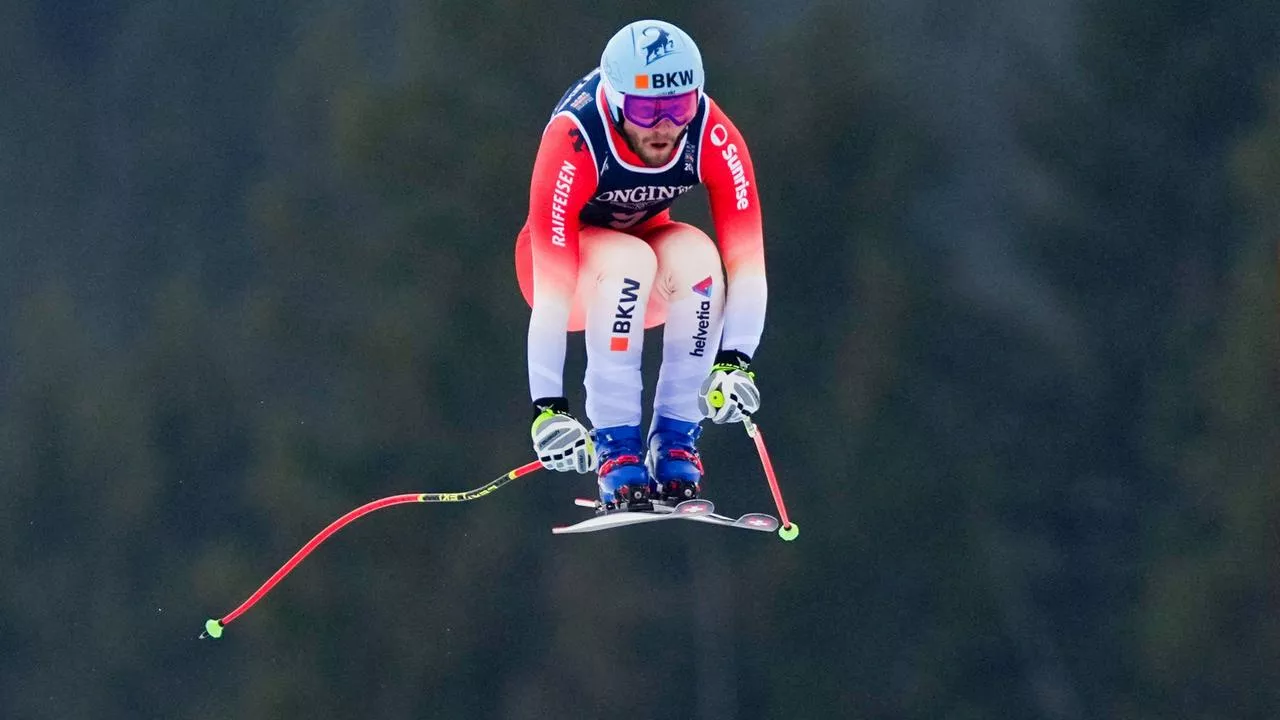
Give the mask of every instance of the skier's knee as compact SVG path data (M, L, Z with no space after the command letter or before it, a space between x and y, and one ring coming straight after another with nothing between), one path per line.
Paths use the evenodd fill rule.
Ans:
M619 234L618 239L610 244L602 253L602 276L631 277L645 284L653 278L657 271L658 261L653 249L641 239Z

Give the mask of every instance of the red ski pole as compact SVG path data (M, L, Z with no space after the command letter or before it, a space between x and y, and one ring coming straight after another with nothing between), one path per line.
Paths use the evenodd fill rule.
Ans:
M757 450L781 520L781 526L778 530L779 536L785 541L792 541L798 537L799 531L798 525L790 522L772 464L761 433L759 429L750 417L744 415L742 422L747 433L754 441Z
M372 501L354 509L332 522L299 550L248 598L235 609L220 619L210 619L206 621L204 630L199 637L220 638L225 627L248 610L268 593L318 546L336 532L362 516L377 510L404 503L425 503L462 502L478 499L487 495L513 480L541 468L541 463L536 460L510 471L484 485L468 491L453 493L419 493L395 495Z

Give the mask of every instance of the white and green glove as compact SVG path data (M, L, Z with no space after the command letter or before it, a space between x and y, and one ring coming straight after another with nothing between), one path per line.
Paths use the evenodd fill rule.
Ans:
M710 374L701 386L698 405L702 415L717 424L740 422L744 416L749 416L758 411L760 404L760 394L754 380L754 373L749 370L750 357L738 351L722 350L717 355Z
M533 402L535 415L531 429L531 435L536 456L546 469L562 472L574 471L587 474L596 468L596 458L594 444L587 429L569 413L567 398L541 398Z

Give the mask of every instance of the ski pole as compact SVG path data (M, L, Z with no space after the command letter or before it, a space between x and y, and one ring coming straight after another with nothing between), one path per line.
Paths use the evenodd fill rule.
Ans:
M319 545L336 532L364 515L390 506L407 503L437 503L470 501L485 497L513 480L530 473L542 467L541 463L535 460L517 468L475 489L454 493L417 493L394 495L375 500L355 508L332 522L299 550L248 598L234 610L220 619L208 619L199 638L220 638L224 628L262 599L267 593L299 564Z
M747 433L754 441L782 523L778 531L779 536L785 541L792 541L798 537L799 531L798 525L790 522L787 513L776 477L761 433L758 427L749 416L744 415L742 422Z

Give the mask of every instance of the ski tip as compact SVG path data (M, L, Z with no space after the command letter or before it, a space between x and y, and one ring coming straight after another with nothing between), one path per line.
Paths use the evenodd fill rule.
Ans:
M217 639L221 637L223 632L224 627L217 619L209 619L205 622L204 630L199 637L201 639L210 638Z
M702 515L714 513L714 504L710 501L702 499L693 499L683 501L674 506L672 512L679 515Z
M773 532L779 528L779 520L771 515L760 513L748 513L736 519L733 523L737 527L764 532Z
M791 524L783 526L778 529L778 533L781 539L788 542L793 541L799 536L799 528L798 524L792 523Z

